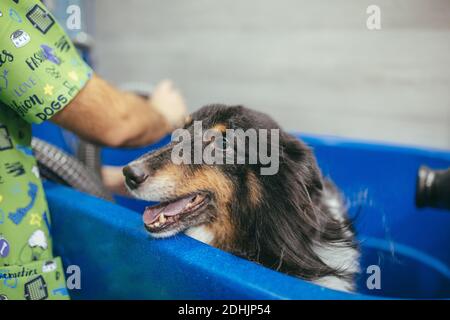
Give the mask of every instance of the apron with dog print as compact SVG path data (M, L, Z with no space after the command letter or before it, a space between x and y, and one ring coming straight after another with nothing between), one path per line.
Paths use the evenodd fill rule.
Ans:
M36 0L0 1L0 300L11 299L69 299L61 258L53 257L50 230L50 215L36 162L31 151L31 123L40 123L50 118L65 107L87 82L93 72L81 59L65 33L41 2Z

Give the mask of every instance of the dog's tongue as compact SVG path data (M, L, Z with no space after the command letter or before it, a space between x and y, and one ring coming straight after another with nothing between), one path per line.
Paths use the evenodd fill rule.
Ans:
M174 216L181 213L183 210L191 201L195 196L191 196L189 197L183 198L173 202L167 204L154 206L152 207L147 207L144 212L143 219L145 224L150 224L154 222L162 213L166 216Z

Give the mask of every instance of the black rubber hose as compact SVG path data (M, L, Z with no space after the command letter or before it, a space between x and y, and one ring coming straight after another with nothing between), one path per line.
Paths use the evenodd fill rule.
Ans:
M78 190L104 199L109 201L113 201L113 198L111 194L104 186L101 179L97 173L90 170L80 161L56 147L40 139L33 137L31 144L41 173L42 177L54 182L70 186Z
M446 170L433 170L425 166L419 168L416 187L416 206L420 208L425 207L430 207L450 210L450 168Z

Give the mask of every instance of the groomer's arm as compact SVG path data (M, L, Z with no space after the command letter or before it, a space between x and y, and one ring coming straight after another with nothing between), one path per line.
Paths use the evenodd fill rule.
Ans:
M69 130L90 141L103 145L116 147L121 146L131 147L145 145L157 141L184 121L186 110L182 97L169 81L163 81L155 88L149 101L137 95L119 90L94 74L84 87L70 103L61 111L53 116L51 121Z

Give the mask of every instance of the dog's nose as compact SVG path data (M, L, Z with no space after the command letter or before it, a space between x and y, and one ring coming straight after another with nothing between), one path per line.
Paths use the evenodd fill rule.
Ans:
M139 166L134 166L130 165L123 168L123 173L126 179L125 178L126 183L130 188L131 189L135 189L142 183L146 180L148 176L144 170Z

